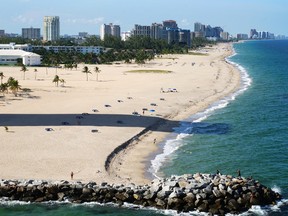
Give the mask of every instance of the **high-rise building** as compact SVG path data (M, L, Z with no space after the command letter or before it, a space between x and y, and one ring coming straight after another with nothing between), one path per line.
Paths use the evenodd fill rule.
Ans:
M88 32L79 32L78 35L79 37L84 38L89 36Z
M220 35L221 39L227 41L229 40L229 33L227 32L221 32Z
M34 28L30 27L32 28L22 28L22 38L29 39L38 39L42 38L40 36L40 28Z
M179 42L179 29L177 28L167 28L167 40L168 44L178 44Z
M186 30L183 29L179 30L179 43L181 44L188 45L186 46L191 47L191 35L190 30Z
M111 23L108 25L105 24L101 25L100 32L100 36L101 40L104 40L105 36L113 36L119 38L121 38L121 29L119 25L114 25Z
M208 26L205 26L205 37L215 37L215 32L214 27L213 29L210 25L206 25Z
M215 27L213 28L214 30L214 37L219 38L221 37L221 32L225 31L220 27Z
M177 23L175 22L177 21L171 20L165 20L167 21L163 21L163 27L166 28L170 28L177 29L178 27Z
M150 37L153 39L163 39L163 25L161 24L153 23L151 26L151 30L150 34L151 33Z
M59 16L46 16L44 17L43 28L43 40L46 41L55 41L60 39L60 21Z
M133 31L132 31L134 36L141 36L150 37L151 33L151 26L144 26L136 24L135 25Z
M238 35L237 33L237 39L240 40L247 40L248 39L248 35L246 34L239 33Z
M205 25L202 24L198 22L197 22L195 23L194 24L194 32L205 32Z
M6 36L5 35L5 30L0 30L0 37Z
M256 29L251 29L250 32L250 38L258 38L258 33Z

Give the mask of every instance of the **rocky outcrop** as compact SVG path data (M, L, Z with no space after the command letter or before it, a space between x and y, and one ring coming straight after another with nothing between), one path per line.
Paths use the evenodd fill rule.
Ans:
M9 200L16 200L28 202L41 202L55 200L62 201L67 200L74 203L91 202L96 202L103 203L112 202L121 205L125 202L148 207L155 207L161 209L172 209L181 212L186 212L194 210L198 210L202 212L209 212L213 214L223 215L226 213L239 213L247 210L253 205L266 205L273 204L282 197L281 195L264 186L254 179L248 179L240 177L237 178L226 175L198 174L193 175L173 176L170 178L153 180L150 185L138 186L133 184L127 185L112 185L105 183L98 184L94 182L85 183L64 181L54 182L30 180L29 181L9 180L0 180L0 197L4 197Z

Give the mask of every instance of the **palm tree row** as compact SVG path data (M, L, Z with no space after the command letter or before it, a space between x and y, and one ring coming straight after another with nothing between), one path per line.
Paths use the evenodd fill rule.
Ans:
M87 66L84 66L83 70L81 71L86 74L86 81L88 81L88 74L91 74L91 72ZM98 74L99 74L101 70L96 66L94 69L94 71L96 74L96 81L98 81Z
M103 41L96 37L87 38L86 41L81 45L88 46L102 46L108 48L108 51L99 54L91 53L84 54L75 50L69 52L65 51L56 52L43 49L32 51L42 56L42 64L48 66L57 66L60 64L64 64L68 68L72 69L72 65L81 63L90 64L103 64L110 63L116 61L124 61L128 63L133 60L138 61L142 62L144 57L144 62L154 57L155 54L182 53L187 53L188 47L184 44L178 43L174 43L168 44L166 41L162 40L151 39L150 37L136 36L131 36L127 41L121 41L121 39L110 36L106 36ZM199 39L197 38L192 40L193 48L196 48L200 46L204 46L210 42L205 39Z

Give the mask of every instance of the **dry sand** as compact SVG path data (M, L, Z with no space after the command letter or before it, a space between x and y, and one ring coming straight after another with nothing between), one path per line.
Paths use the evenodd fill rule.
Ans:
M153 152L159 151L157 144L171 132L171 128L187 117L206 108L212 103L236 90L239 86L240 80L239 71L224 61L224 57L231 55L232 51L232 44L220 44L214 47L201 50L208 55L165 55L141 66L133 64L98 65L100 71L98 82L94 70L95 66L87 65L92 72L86 82L86 74L82 73L83 64L76 70L57 69L58 76L65 80L65 86L56 87L52 81L56 73L56 68L37 68L36 80L34 71L35 67L28 67L25 80L19 67L0 67L0 71L5 75L4 81L11 76L18 80L23 88L28 88L32 91L28 93L19 92L17 97L10 93L0 98L0 125L8 127L8 132L2 126L0 130L0 178L11 179L27 179L70 180L70 172L74 171L74 180L104 182L127 182L131 181L140 184L147 183L151 180L146 176L147 165ZM142 131L149 126L154 125L160 121L166 123L156 126L137 139L112 159L107 173L105 169L105 162L113 150ZM169 70L173 73L128 73L128 71L137 69L150 70ZM178 92L166 92L170 88L175 88ZM149 109L142 115L142 108ZM136 111L141 115L132 115ZM70 125L61 125L67 121ZM151 106L152 102L157 106ZM78 119L79 115L84 118ZM157 140L155 145L153 139Z

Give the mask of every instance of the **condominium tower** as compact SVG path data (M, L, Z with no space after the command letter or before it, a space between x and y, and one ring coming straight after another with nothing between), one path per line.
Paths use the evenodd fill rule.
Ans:
M44 17L43 28L43 40L46 41L55 41L60 39L60 23L59 16L46 16Z
M105 24L101 25L100 34L101 41L102 40L104 40L105 36L113 36L119 38L121 38L121 30L119 25L114 25L111 23L108 25Z
M40 28L34 28L30 27L32 28L22 28L22 37L26 39L40 39Z

